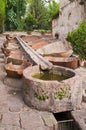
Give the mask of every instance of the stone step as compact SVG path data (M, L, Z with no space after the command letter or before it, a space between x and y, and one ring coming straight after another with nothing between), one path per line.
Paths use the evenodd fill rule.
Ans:
M4 59L0 58L0 63L4 63L5 62Z

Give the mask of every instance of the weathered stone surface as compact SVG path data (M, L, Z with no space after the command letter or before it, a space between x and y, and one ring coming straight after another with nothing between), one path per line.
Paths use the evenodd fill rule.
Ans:
M79 63L79 58L75 57L63 57L65 58L61 57L57 57L49 56L45 56L45 58L46 58L55 65L63 66L66 67L74 69L78 68L79 66L78 61Z
M82 101L85 102L86 102L86 88L84 91L83 89Z
M0 63L0 80L3 80L5 78L6 74L5 70L4 69L4 64Z
M55 118L52 113L47 112L43 112L42 111L41 116L45 124L45 126L47 126L50 130L54 130L52 129L57 130L58 129L57 122Z
M80 110L78 111L74 111L73 110L72 115L78 125L80 129L81 130L86 130L86 110Z
M15 78L22 78L22 74L24 69L28 67L30 64L27 62L23 63L20 65L11 64L13 63L11 62L7 64L6 63L5 68L6 72L8 77Z
M24 107L24 102L23 104L22 99L19 95L18 97L18 94L14 95L9 96L8 100L9 98L8 104L10 113L11 112L18 112L22 111L22 110Z
M85 7L86 6L85 2L86 4L85 0L83 5L80 4L80 0L60 0L60 10L59 17L57 18L52 21L52 31L53 37L55 37L55 33L57 33L61 39L64 35L65 38L67 35L67 33L78 27L81 22L86 18ZM77 14L78 11L78 16Z
M32 58L32 61L36 64L40 65L42 69L51 69L52 67L52 63L51 63L47 60L45 59L35 51L29 46L28 46L26 42L23 41L20 37L16 37L19 43L27 54L27 55L31 60Z
M10 87L9 87L3 83L3 79L1 78L0 79L0 130L55 130L53 129L49 129L54 127L52 125L55 123L53 118L50 112L48 115L48 112L40 112L26 106L23 101L22 96L18 90L17 92L15 87L14 86L14 90L11 91L12 85L17 85L17 80L16 78L15 82L11 82ZM83 87L84 88L86 88L86 83L85 85L86 77L86 68L83 68L81 67L77 70L76 70L79 75L80 73L80 77L83 77L83 82L84 80ZM0 75L1 73L3 77L4 73L3 68L2 66L0 70ZM82 117L85 117L86 113L85 111L83 115ZM86 109L86 102L84 106L84 109ZM82 120L81 115L79 119L80 120ZM80 125L83 125L82 128L84 126L82 122L81 123ZM86 130L86 126L85 125L85 129L82 130ZM77 78L77 82L79 81ZM1 37L0 40L1 42ZM3 38L2 40L4 41ZM1 46L2 42L0 45ZM1 66L1 63L0 65ZM75 112L76 114L76 111ZM26 128L23 128L24 127ZM1 77L1 75L0 76Z
M43 128L44 126L44 124L42 119L40 115L35 111L30 111L32 112L28 112L20 113L21 123L22 128L26 129L27 130L28 130L29 127L30 129L31 130L35 130L35 129L39 130L43 130L42 126ZM44 128L44 130L45 130L45 129Z
M43 56L51 56L64 57L68 57L72 55L73 51L71 47L72 46L70 46L67 44L65 44L60 41L56 42L55 42L51 44L44 46L38 49L37 48L37 52Z
M9 113L4 113L3 116L1 123L3 125L7 125L16 126L20 127L19 119L19 115L15 113L7 112Z
M1 127L0 125L0 130L26 130L24 129L19 128L21 127L16 126L6 125L2 125Z
M11 62L16 65L20 65L24 62L22 61L27 61L24 56L23 53L20 52L22 51L16 50L12 51L11 51L9 55L6 60L7 60L7 63Z
M4 80L4 84L9 85L7 86L11 88L9 89L12 89L16 91L17 90L21 90L23 84L23 80L21 79L19 79L15 78L17 79L6 77Z
M75 73L71 70L67 68L59 67L54 66L53 71L53 72L63 74L64 72L64 75L67 74L71 75L69 76L71 77L60 82L55 80L47 81L42 80L31 77L36 73L39 73L40 71L38 66L33 66L35 67L28 67L28 68L24 70L23 75L25 79L24 82L23 90L24 96L24 100L27 105L31 106L40 110L45 110L49 111L56 112L68 111L74 109L79 109L80 105L81 105L82 97L82 79Z

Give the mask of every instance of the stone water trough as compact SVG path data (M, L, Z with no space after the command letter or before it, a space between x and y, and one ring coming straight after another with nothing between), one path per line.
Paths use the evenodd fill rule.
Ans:
M22 61L27 61L25 57L22 52L23 51L17 50L13 50L13 52L12 50L7 58L7 63L12 62L13 64L20 65L24 62Z
M57 65L66 67L70 68L75 69L79 66L79 57L73 56L73 52L72 48L68 42L62 43L64 42L58 41L54 43L52 43L50 44L42 47L38 49L37 48L37 52L43 56L52 63L54 64L52 65Z
M24 82L23 91L24 99L25 103L29 106L37 109L40 110L50 111L54 113L58 112L69 111L77 109L79 109L81 104L82 98L82 81L80 77L72 70L65 67L55 66L53 66L51 70L48 72L42 72L41 73L40 68L37 64L37 66L33 66L26 68L23 72ZM57 79L55 78L58 77Z
M13 37L9 35L7 35L6 38L7 40L3 43L3 47L1 47L2 50L6 57L9 56L11 51L14 50L18 50L19 48L19 47L15 38L16 37Z
M6 72L8 77L15 78L21 78L23 73L23 71L26 67L30 66L30 63L28 62L24 62L20 65L16 65L11 62L7 64L6 63L5 68Z
M54 64L52 65L57 65L67 67L73 69L77 69L75 68L79 67L79 57L74 56L68 57L56 57L50 56L46 56L44 57L52 63Z
M24 55L22 51L19 50L19 45L17 43L17 39L16 41L15 37L8 35L7 34L6 39L7 39L5 43L4 43L2 48L3 52L5 55L6 56L5 61L6 62L5 69L8 77L17 78L21 78L23 73L23 70L27 67L31 65L29 61L28 62Z
M37 50L38 53L43 56L50 56L63 57L68 57L72 55L73 51L70 45L66 44L62 43L64 42L58 41L53 43L52 43L48 45L46 45L38 49Z

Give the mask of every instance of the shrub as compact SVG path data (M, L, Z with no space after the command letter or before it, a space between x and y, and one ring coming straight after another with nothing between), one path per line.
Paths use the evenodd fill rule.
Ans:
M45 34L46 32L46 30L42 29L41 29L38 31L42 34Z
M25 20L26 27L25 28L26 30L30 30L31 31L35 28L36 28L37 23L37 19L36 19L30 14L29 13Z
M86 60L86 21L85 21L81 23L79 27L71 32L68 33L67 39L70 43L71 41L71 44L75 53L79 55L81 58Z

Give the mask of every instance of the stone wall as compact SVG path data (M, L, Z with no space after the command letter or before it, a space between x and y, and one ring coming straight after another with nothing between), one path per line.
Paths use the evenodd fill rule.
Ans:
M52 33L53 37L55 37L55 33L58 33L60 38L65 37L66 37L67 33L78 27L78 26L81 22L82 21L86 18L86 4L85 0L83 0L84 2L85 3L81 3L81 0L60 0L60 10L59 17L56 17L58 18L52 20Z

